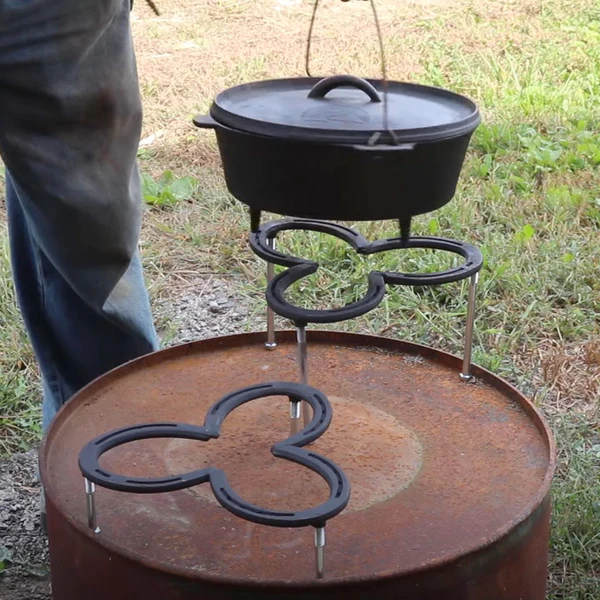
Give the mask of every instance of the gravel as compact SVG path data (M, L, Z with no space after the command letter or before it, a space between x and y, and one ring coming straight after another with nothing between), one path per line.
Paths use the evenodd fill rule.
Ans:
M0 461L0 573L0 599L5 600L46 600L51 598L48 571L48 542L39 525L39 502L41 490L36 476L37 458L37 451L34 449L26 453L20 453Z
M264 315L251 316L250 303L247 299L242 298L231 281L211 277L192 281L175 297L159 301L155 309L163 320L168 319L170 326L174 331L174 336L167 341L169 345L233 334L264 327Z
M28 452L16 454L6 459L0 459L0 600L51 600L51 593L49 575L48 542L39 525L39 501L41 489L36 476L37 462L37 448ZM257 317L251 314L249 301L241 297L231 280L212 278L200 279L188 283L183 291L174 292L174 297L158 301L154 308L157 318L168 322L170 333L166 345L171 345L247 331L263 329L265 321L263 311Z

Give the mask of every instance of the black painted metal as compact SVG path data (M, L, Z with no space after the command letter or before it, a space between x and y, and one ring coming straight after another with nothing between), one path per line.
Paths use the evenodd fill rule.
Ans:
M377 308L385 296L385 280L380 272L370 272L368 279L369 286L367 292L363 298L355 302L339 308L317 310L298 307L286 300L285 295L288 288L299 280L317 271L319 267L309 264L293 267L277 275L268 285L266 291L266 301L276 314L291 320L298 326L302 326L312 323L324 324L341 322L361 316Z
M333 323L343 321L363 315L377 307L384 298L386 285L432 286L463 280L479 272L483 266L483 256L475 246L462 242L436 237L410 237L407 241L401 237L369 242L359 233L344 225L301 219L276 220L265 224L250 236L250 244L254 252L262 259L277 265L288 267L286 271L279 274L268 284L266 292L267 303L278 314L293 321L297 325ZM315 261L287 255L274 249L272 242L281 231L301 230L325 233L347 242L359 255L370 255L394 249L415 248L431 249L449 252L462 256L465 262L458 266L438 273L406 273L373 271L369 275L369 285L366 295L358 301L337 309L314 310L297 307L286 300L285 294L291 285L317 271L320 266Z
M196 116L195 126L215 130L227 185L231 194L251 209L255 225L261 211L299 218L358 221L397 219L402 221L406 240L409 234L411 217L439 209L453 198L472 134L481 121L476 105L464 97L442 89L397 82L368 81L349 76L337 76L327 79L303 78L256 82L228 89L217 96L208 116ZM382 102L378 98L386 88Z
M275 382L248 387L231 393L214 404L207 414L204 427L174 423L134 425L105 434L89 442L80 452L79 467L84 477L102 487L127 493L148 494L169 492L189 488L209 481L215 497L224 508L233 514L249 521L275 527L320 527L345 509L350 498L350 485L343 471L333 462L315 452L301 449L322 436L330 426L332 418L332 408L327 398L319 391L306 385L287 382ZM112 473L99 466L99 459L103 454L116 447L139 440L158 438L180 438L201 441L208 441L219 437L222 424L227 416L239 406L256 399L286 395L294 402L306 401L313 409L313 419L303 430L283 441L273 445L272 452L274 456L297 463L319 474L327 483L330 489L330 497L318 507L296 512L271 510L256 506L245 501L229 486L225 473L220 469L210 467L184 474L157 479L134 478Z
M436 142L472 133L481 121L477 107L470 99L445 89L403 82L363 79L355 76L342 74L323 79L303 77L256 81L229 88L217 95L210 109L210 117L222 126L274 139L298 142L316 142L329 144L388 145Z
M364 146L281 140L253 134L223 126L210 119L198 119L194 120L197 126L215 130L227 188L233 196L253 210L300 218L347 221L367 221L397 219L408 221L410 217L439 209L453 198L471 137L470 133L441 141L393 146Z

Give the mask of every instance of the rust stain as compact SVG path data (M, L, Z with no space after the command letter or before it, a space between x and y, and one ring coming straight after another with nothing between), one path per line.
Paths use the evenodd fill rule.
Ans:
M299 510L320 504L326 500L329 490L321 478L313 472L294 464L277 459L269 452L273 443L289 436L288 401L280 398L246 405L231 414L224 425L222 437L218 441L204 444L175 439L165 444L162 458L161 473L184 473L202 466L212 465L225 470L232 485L246 500L258 505L274 509ZM422 448L415 434L403 427L387 413L369 405L329 396L335 415L329 430L312 448L339 464L349 478L360 483L354 487L347 512L362 510L374 504L385 501L408 486L418 473L422 463ZM118 472L129 468L131 460L127 452L121 451L109 468ZM217 504L209 486L199 486L188 491L207 501ZM285 485L280 484L285 476Z

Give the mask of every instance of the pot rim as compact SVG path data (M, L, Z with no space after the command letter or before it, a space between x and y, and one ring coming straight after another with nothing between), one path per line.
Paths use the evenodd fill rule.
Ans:
M203 129L212 129L218 134L220 129L235 134L252 136L256 138L269 141L287 142L298 145L318 146L332 148L355 149L361 151L405 151L413 149L420 145L439 143L446 141L457 140L466 136L471 136L481 121L467 131L450 132L445 136L439 136L434 139L420 139L403 141L397 144L392 143L389 139L372 144L356 142L349 142L345 140L327 141L319 139L290 139L289 137L268 135L264 133L257 133L225 124L219 121L211 115L197 115L193 120L196 127ZM199 124L201 118L213 121L209 127L206 122Z

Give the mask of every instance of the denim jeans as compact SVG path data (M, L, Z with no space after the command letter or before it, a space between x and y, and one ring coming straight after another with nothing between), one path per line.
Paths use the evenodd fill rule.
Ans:
M130 0L0 0L0 155L6 167L6 197L12 270L19 306L41 371L43 387L43 428L45 433L60 407L89 382L121 364L159 349L138 250L142 211L140 183L136 160L142 116L136 65L130 29Z

